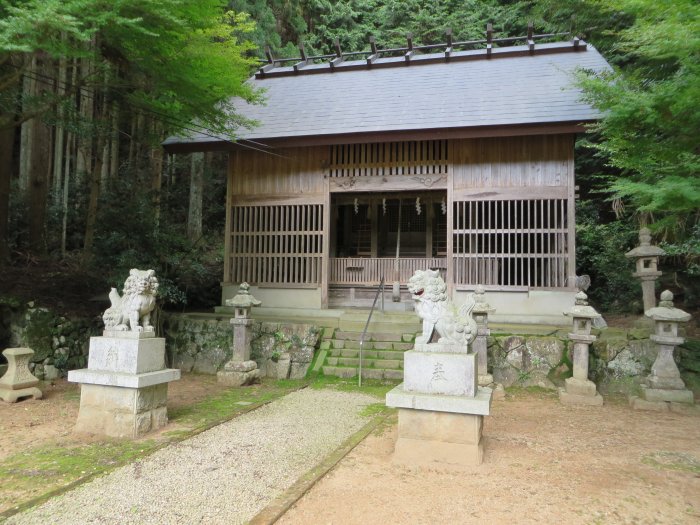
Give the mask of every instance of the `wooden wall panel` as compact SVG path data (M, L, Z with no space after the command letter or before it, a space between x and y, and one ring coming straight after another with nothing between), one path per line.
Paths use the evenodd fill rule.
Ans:
M229 179L234 202L260 198L293 196L297 198L307 195L323 195L326 191L323 167L328 165L329 151L327 147L314 147L312 148L297 148L277 149L270 154L254 151L242 151L232 154L229 170Z
M455 140L452 149L453 176L454 191L478 188L501 188L564 187L568 186L573 178L573 135L545 135L537 136Z

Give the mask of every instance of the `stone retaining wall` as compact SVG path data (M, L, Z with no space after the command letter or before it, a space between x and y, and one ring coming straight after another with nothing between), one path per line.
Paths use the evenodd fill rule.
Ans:
M184 314L166 314L164 322L164 328L169 365L187 372L214 374L231 358L232 330L229 317L219 317L215 318ZM263 376L279 378L304 378L319 343L321 332L319 327L309 324L255 322L252 327L253 333L251 358L257 362Z
M497 335L488 339L488 359L495 381L506 386L536 386L547 388L562 386L564 379L571 376L572 370L570 351L571 346L564 332L558 332L550 336L524 335ZM636 393L642 380L649 374L657 352L655 344L649 340L649 330L638 329L628 330L607 329L600 332L597 339L590 348L589 377L603 394L617 392L627 394ZM678 350L675 356L684 378L690 388L700 386L699 353L691 348L696 344L691 342Z
M101 332L101 321L99 317L91 318L69 318L58 315L46 308L36 306L33 302L24 304L14 301L3 300L0 304L0 352L9 347L28 347L35 351L29 368L38 379L47 380L65 376L68 370L86 367L89 345L89 338Z

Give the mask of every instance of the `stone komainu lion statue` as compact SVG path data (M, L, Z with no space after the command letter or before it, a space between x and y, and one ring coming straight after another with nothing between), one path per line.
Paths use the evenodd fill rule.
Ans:
M446 292L447 288L445 283L437 270L417 270L408 282L408 289L412 294L415 301L415 310L423 323L422 334L416 338L416 343L430 343L435 331L440 335L438 342L443 343L467 345L476 338L477 325L470 315L475 303L473 295L469 295L464 305L458 309L448 300Z
M155 331L150 322L150 315L155 307L158 282L154 270L145 270L131 269L129 275L124 284L123 293L121 297L115 288L111 289L109 296L112 306L106 310L103 315L106 330L148 332Z

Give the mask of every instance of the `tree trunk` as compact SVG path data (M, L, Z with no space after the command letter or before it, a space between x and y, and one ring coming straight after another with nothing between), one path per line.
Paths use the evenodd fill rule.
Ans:
M31 162L33 157L32 150L34 132L33 128L37 119L31 119L22 123L21 127L20 146L19 181L19 187L22 192L26 192L29 190L30 180ZM22 110L27 113L32 111L33 100L36 93L36 82L35 78L36 70L36 57L33 57L23 80L22 95Z
M28 222L29 244L30 250L34 253L44 253L46 246L45 226L51 164L51 127L36 117L32 126L31 141L32 145L29 166L28 209ZM36 71L43 75L50 75L48 57L43 57L37 61ZM47 80L36 80L36 94L41 95L53 89L52 85Z
M118 177L119 165L119 106L117 102L113 102L112 107L112 127L111 131L112 135L110 147L110 163L109 176L112 180Z
M77 141L76 180L77 187L82 186L82 182L89 179L92 172L93 142L93 137L92 133L81 132L77 137ZM93 97L87 88L81 88L79 101L80 105L80 118L83 124L93 123L95 107ZM81 69L81 73L84 78L88 78L92 72L92 65L90 57L82 60Z
M61 252L64 258L66 254L67 230L69 204L70 190L70 176L71 172L70 167L75 147L75 140L73 134L69 132L66 137L67 149L65 157L64 176L62 196L62 218L61 241Z
M8 262L10 257L10 251L8 242L9 204L13 156L15 133L16 128L12 125L5 128L0 128L0 266Z
M187 225L187 236L191 241L195 241L201 237L202 233L202 215L203 193L204 180L203 159L203 153L192 153L191 158L190 187L190 194Z
M151 181L151 190L153 194L153 201L156 223L159 225L162 182L163 162L163 148L158 144L152 147L151 146L150 159ZM158 138L160 143L160 136L162 132L162 127L160 123L155 122L153 128L154 136Z
M54 206L58 206L61 201L61 195L63 176L63 161L65 150L65 130L62 124L55 127L54 159L53 168L53 200ZM62 99L66 92L67 76L67 60L63 57L59 59L56 92L59 98ZM58 120L62 123L65 118L65 113L61 107L58 108Z
M102 156L98 155L95 161L95 165L90 177L90 191L87 212L83 252L83 266L87 265L91 259L93 254L94 239L97 217L98 203L100 192L102 161ZM105 138L103 134L99 134L97 140L97 146L96 151L100 151L104 146Z

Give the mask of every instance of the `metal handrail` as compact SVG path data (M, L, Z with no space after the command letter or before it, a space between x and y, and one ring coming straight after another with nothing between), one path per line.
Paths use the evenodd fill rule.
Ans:
M373 313L376 305L377 299L381 291L381 309L384 313L384 295L385 279L383 275L374 298L364 329L361 335L359 349L359 361L358 386L362 387L362 372L363 350L364 342L371 319Z

